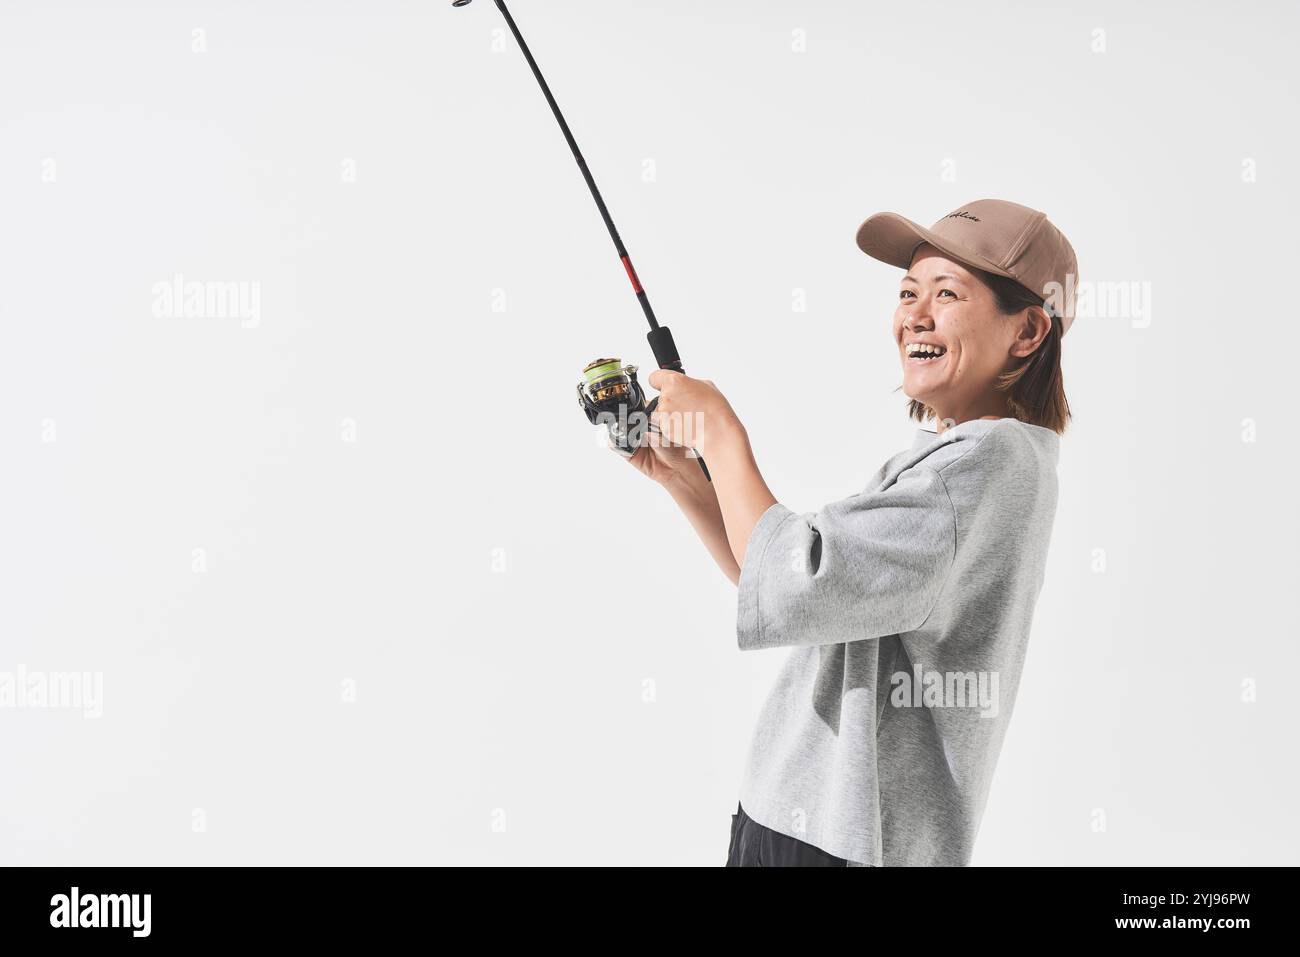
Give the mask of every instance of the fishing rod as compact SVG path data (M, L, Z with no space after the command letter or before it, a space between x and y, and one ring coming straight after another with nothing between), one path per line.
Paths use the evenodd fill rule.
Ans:
M584 379L577 387L579 404L593 424L600 423L607 425L616 449L629 458L638 446L641 432L658 403L657 395L646 404L644 391L636 379L637 366L623 366L618 358L595 359L583 369ZM564 116L504 0L495 0L535 77L576 161L604 222L650 328L647 339L659 368L685 373L670 330L659 323L611 215ZM467 7L473 0L452 0L452 7ZM703 458L696 456L705 477L711 479Z

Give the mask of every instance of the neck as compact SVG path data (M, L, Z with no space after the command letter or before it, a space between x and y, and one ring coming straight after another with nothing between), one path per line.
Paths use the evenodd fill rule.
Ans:
M932 405L936 415L938 433L942 434L946 429L970 420L981 419L995 419L1007 417L1010 412L1005 399L999 395L985 397L979 400L963 404L937 407Z

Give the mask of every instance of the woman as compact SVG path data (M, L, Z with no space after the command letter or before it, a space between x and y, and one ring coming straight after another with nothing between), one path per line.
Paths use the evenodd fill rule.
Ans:
M651 433L629 462L669 491L738 592L737 638L740 649L791 648L755 730L733 820L727 865L968 865L997 757L1010 718L1044 566L1056 506L1058 443L1070 415L1062 386L1060 341L1072 321L1078 267L1070 244L1042 213L1004 200L979 200L949 214L928 230L893 213L873 215L858 230L858 246L875 259L906 269L892 326L911 417L936 429L918 429L911 447L886 461L863 492L802 515L779 503L764 483L738 415L712 382L658 369L647 381L661 393ZM708 462L711 484L685 450L691 446Z

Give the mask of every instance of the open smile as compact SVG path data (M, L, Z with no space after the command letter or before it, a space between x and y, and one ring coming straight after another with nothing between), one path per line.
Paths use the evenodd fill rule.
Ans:
M920 365L927 364L934 364L943 362L947 355L946 347L937 345L912 343L905 346L905 363L910 364Z

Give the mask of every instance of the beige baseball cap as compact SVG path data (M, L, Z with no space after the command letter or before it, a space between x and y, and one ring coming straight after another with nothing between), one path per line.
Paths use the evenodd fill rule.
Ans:
M1006 200L982 199L966 204L941 218L929 230L893 212L877 213L866 220L857 231L857 244L867 255L903 269L909 268L917 247L926 242L961 264L1015 280L1032 292L1044 296L1044 303L1061 317L1062 335L1066 333L1074 318L1078 278L1076 254L1065 236L1041 212Z

